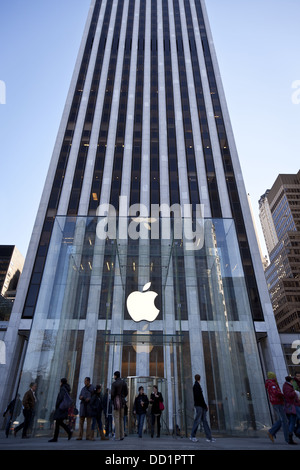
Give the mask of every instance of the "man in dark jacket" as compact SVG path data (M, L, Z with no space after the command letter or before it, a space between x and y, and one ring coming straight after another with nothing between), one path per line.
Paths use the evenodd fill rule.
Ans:
M25 394L22 401L23 407L24 422L19 425L19 426L15 428L14 433L15 438L18 431L22 429L22 438L27 438L27 431L30 426L33 419L37 398L36 395L37 384L32 382L29 389Z
M135 399L133 410L133 413L137 415L138 419L138 432L139 438L142 438L142 434L145 416L146 416L147 409L149 405L149 401L148 397L144 393L144 389L141 385L138 390L139 392L138 396Z
M114 377L115 381L112 384L111 391L111 395L112 401L114 408L115 434L115 440L124 440L124 414L125 398L128 394L128 390L126 382L120 378L120 371L114 372Z
M195 374L195 382L193 387L194 403L196 413L190 439L194 442L197 442L196 435L198 425L202 422L205 434L208 442L212 442L216 440L212 438L212 437L210 428L206 418L206 415L208 408L205 401L200 383L201 378L199 374Z
M86 437L87 440L92 440L91 426L92 420L92 411L90 403L94 389L93 385L91 384L90 377L85 377L84 382L85 386L81 390L79 398L81 400L80 405L79 435L77 440L82 440L83 434L84 423L85 419L87 420Z

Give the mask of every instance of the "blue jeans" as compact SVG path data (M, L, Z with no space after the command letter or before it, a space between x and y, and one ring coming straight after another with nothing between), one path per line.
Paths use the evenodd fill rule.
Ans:
M102 431L102 421L100 416L100 418L94 417L93 416L92 423L92 430L95 430L97 427L98 425L99 431Z
M197 429L199 425L202 421L205 434L207 439L211 440L212 438L211 431L208 423L206 417L207 410L206 409L199 406L195 406L196 414L194 421L192 430L191 435L192 438L196 436Z
M138 431L139 437L142 437L143 428L145 416L146 416L145 413L141 413L143 414L139 414L137 415L138 423Z
M286 442L290 441L288 436L289 432L289 427L288 422L285 411L284 412L284 407L285 406L277 404L279 405L273 405L273 409L274 409L277 420L273 425L269 431L270 434L275 437L278 431L279 431L281 427L282 425L285 440Z
M293 434L293 432L294 432L297 419L297 415L295 414L296 415L292 414L291 414L289 415L288 416L288 420L289 424L288 431L289 429L289 434Z
M10 436L9 435L10 427L12 422L12 418L11 414L8 414L6 423L5 430L6 437Z

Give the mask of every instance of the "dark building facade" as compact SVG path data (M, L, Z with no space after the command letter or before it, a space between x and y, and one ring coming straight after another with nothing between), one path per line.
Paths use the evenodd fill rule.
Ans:
M276 235L276 244L271 245L272 249L269 251L270 263L265 272L276 320L279 332L300 333L300 222L300 171L296 174L280 174L267 194L265 205L268 205L270 213L270 222L268 225L263 221L267 237L271 229Z

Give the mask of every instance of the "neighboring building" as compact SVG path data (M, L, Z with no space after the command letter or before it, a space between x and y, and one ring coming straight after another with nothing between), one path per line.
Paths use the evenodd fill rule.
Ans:
M263 205L260 199L261 220L266 241L272 239L276 244L268 242L269 250L270 265L266 268L265 273L272 302L275 317L279 332L284 333L289 332L300 333L300 171L296 174L280 174L271 189L267 191ZM266 211L267 206L271 217L265 217Z
M10 317L18 283L24 264L24 258L15 245L0 245L0 321L8 321Z
M259 204L259 216L261 224L266 245L268 253L270 253L276 245L278 243L278 239L273 220L268 200L267 196L270 190L267 190L265 194L260 197Z
M264 371L273 369L282 383L286 374L286 367L267 288L225 99L204 0L92 0L84 33L29 248L24 270L6 337L7 365L1 366L0 399L3 404L14 394L19 380L16 359L22 348L19 331L31 331L18 390L21 396L33 379L38 382L37 430L41 414L48 421L55 403L60 377L68 377L76 403L85 377L109 387L116 369L128 380L129 417L138 387L142 383L149 396L154 381L158 383L165 402L163 428L172 432L178 426L186 433L190 432L194 415L192 388L195 373L200 373L202 385L209 404L210 422L214 431L249 434L258 431L258 423L269 424L271 419L264 386ZM190 205L194 224L187 230L190 221L186 211Z

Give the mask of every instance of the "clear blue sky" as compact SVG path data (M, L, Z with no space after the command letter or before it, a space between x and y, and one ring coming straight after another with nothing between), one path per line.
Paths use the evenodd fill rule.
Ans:
M16 244L24 256L26 254L56 137L88 11L91 0L0 0L0 79L6 83L6 105L0 104L0 199L1 203L0 244ZM296 173L300 168L300 105L292 103L292 83L300 79L300 58L299 54L300 34L300 0L206 0L223 82L247 191L250 195L259 231L258 206L257 202L261 194L272 185L279 173Z

